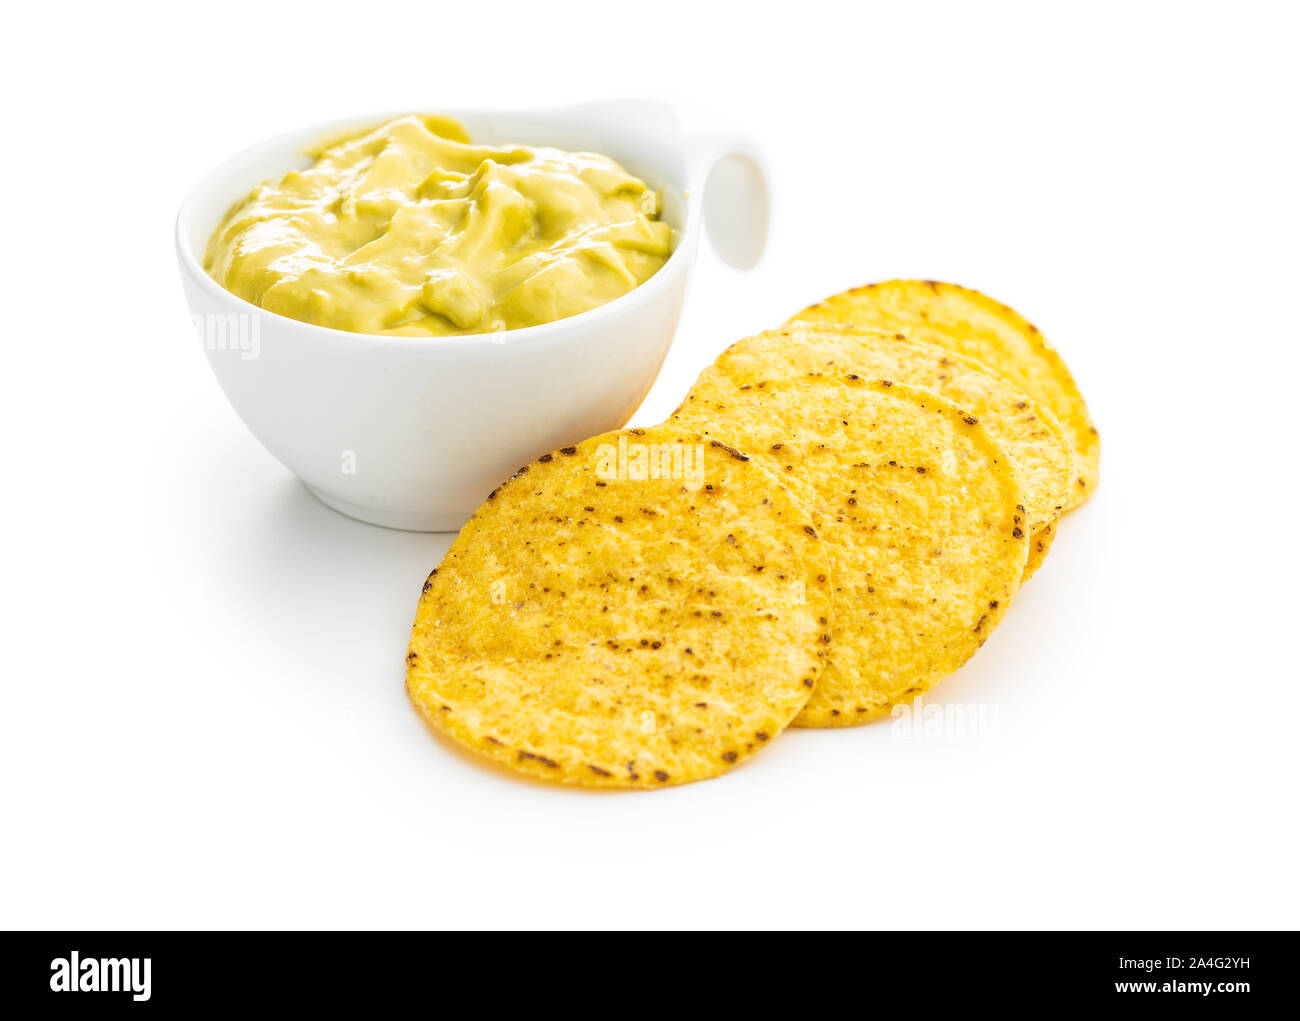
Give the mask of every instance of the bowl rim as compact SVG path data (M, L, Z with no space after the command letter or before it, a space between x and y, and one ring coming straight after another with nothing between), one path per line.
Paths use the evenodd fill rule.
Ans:
M599 306L562 319L526 327L474 334L421 336L381 334L344 330L295 319L258 306L220 285L203 268L188 243L194 206L202 196L227 178L231 166L257 151L301 136L320 135L371 123L377 126L402 113L338 118L278 133L236 151L207 171L183 198L174 223L174 240L181 268L214 299L234 303L244 310L301 328L339 343L370 347L396 345L413 350L435 345L440 350L505 346L553 339L576 326L598 326L600 321L624 314L636 300L648 302L668 291L677 276L691 269L690 253L695 247L700 205L696 199L687 143L689 136L674 125L672 132L662 132L666 139L675 137L675 146L685 161L688 179L679 196L683 207L682 225L668 259L650 278L630 291ZM544 119L557 119L583 107L530 109L460 108L444 115L459 118L496 116Z

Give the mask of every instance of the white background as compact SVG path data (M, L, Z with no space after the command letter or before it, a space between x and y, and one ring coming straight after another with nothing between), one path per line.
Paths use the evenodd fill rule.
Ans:
M0 924L43 927L446 926L1258 927L1296 925L1297 572L1295 458L1300 213L1295 10L1249 4L1195 5L604 4L494 3L19 6L6 14L2 183L4 502ZM254 441L225 402L191 333L172 258L171 224L182 195L213 163L261 138L319 120L404 107L543 105L614 96L650 96L691 103L757 136L771 156L776 201L769 254L754 272L731 271L705 250L672 354L634 423L658 422L718 350L829 293L873 279L918 275L965 282L1013 304L1043 327L1072 365L1104 438L1102 484L1095 500L1065 520L1051 556L978 657L935 692L939 702L996 706L997 727L977 740L902 740L888 725L789 734L729 777L656 793L595 794L529 783L484 766L428 733L403 693L403 656L419 586L449 539L366 527L322 507Z

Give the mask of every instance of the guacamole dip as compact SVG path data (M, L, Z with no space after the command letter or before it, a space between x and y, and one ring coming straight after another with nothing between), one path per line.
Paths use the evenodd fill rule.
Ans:
M612 160L599 155L520 146L473 145L460 125L449 118L410 115L317 149L313 166L259 186L229 212L208 243L204 268L222 287L269 311L318 325L357 332L414 336L473 334L531 326L565 318L607 303L641 285L663 265L672 250L672 229L659 219L660 196Z

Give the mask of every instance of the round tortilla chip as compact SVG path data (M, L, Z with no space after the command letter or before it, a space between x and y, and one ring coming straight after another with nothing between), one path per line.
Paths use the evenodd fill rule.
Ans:
M788 725L804 705L826 660L830 606L827 555L806 511L781 481L735 449L671 425L605 434L541 458L506 481L473 515L423 588L408 654L407 690L429 722L461 743L510 767L548 780L602 787L663 787L716 776L756 752Z
M972 289L948 283L919 280L893 280L844 291L807 308L790 321L831 322L904 333L913 338L974 358L1001 374L1056 416L1069 438L1076 455L1077 472L1066 510L1079 506L1091 496L1099 480L1100 440L1083 398L1065 362L1034 325L1012 309Z
M829 661L796 725L844 727L888 715L892 706L926 690L959 667L985 642L1015 594L1028 556L1023 489L1011 463L975 416L934 393L887 381L809 375L801 378L740 385L715 368L703 374L671 423L725 435L782 478L809 507L830 559L834 604Z
M1055 532L1052 526L1069 499L1076 474L1074 453L1056 418L1004 378L971 358L897 334L824 323L797 323L740 340L723 352L713 365L739 384L818 373L829 375L855 374L872 379L887 379L935 392L974 414L987 427L995 442L1012 459L1025 489L1026 518L1031 550L1025 578L1039 566Z

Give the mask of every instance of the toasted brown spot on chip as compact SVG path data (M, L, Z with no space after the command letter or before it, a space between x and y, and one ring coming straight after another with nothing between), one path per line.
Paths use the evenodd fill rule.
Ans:
M735 448L715 439L710 441L712 446L725 450L728 454L737 459L743 461L748 461L749 457Z

